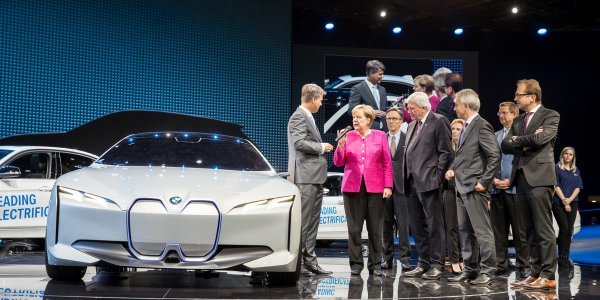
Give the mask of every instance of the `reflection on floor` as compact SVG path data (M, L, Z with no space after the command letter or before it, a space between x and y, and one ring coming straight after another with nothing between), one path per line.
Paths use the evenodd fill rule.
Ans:
M50 280L45 273L43 252L27 252L23 254L16 253L0 259L0 299L62 299L67 298L172 299L211 298L264 299L323 299L334 298L371 299L448 298L485 299L585 299L600 298L600 290L597 283L600 266L596 265L577 264L571 269L559 269L557 273L558 289L550 291L532 292L514 289L508 285L517 276L514 270L504 276L499 276L491 285L479 286L449 283L446 279L450 274L449 268L443 279L431 281L404 277L401 270L394 268L386 271L386 277L370 277L365 269L360 276L351 276L347 257L346 242L337 242L325 249L319 249L319 262L323 268L334 272L332 276L303 277L296 286L282 287L270 286L267 279L260 277L251 277L249 273L233 272L199 273L190 271L146 270L122 273L96 273L95 268L89 268L82 281L73 283ZM583 234L586 238L585 247L592 245L596 254L600 253L600 235L591 236ZM416 263L416 256L414 252L412 264Z

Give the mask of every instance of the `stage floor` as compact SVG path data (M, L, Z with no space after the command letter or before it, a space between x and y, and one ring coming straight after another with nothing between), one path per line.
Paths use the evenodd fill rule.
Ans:
M507 284L515 280L516 272L512 271L504 276L500 276L489 286L472 286L468 284L454 284L447 282L446 278L450 275L449 268L442 279L433 281L405 278L399 269L394 268L386 271L386 277L370 277L365 269L360 277L350 275L345 242L338 242L318 251L319 261L323 268L335 272L330 276L302 277L296 286L284 287L271 286L262 278L252 278L249 273L235 272L217 272L218 277L206 278L192 271L139 270L135 272L115 273L97 273L94 267L89 268L82 281L73 283L50 280L45 273L43 252L31 252L9 255L0 259L0 299L84 299L88 298L101 299L182 299L205 298L268 299L296 299L300 298L319 299L337 298L390 299L428 298L439 299L457 298L478 299L600 299L600 288L598 284L600 265L577 264L571 269L558 269L557 274L558 287L555 291L530 292L513 289ZM584 244L587 249L592 245L594 256L600 255L600 235L585 234L586 240ZM416 254L413 253L412 265L416 264ZM596 225L592 230L599 230ZM579 243L574 240L574 247Z

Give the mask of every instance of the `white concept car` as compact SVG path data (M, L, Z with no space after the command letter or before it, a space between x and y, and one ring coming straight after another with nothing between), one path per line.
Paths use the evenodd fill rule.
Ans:
M69 173L59 178L52 190L46 235L46 270L51 279L78 280L84 275L87 266L110 268L149 268L203 270L231 270L267 272L269 282L277 284L295 284L299 276L299 252L301 224L301 212L299 192L295 185L279 176L253 144L244 138L217 134L170 132L133 134L121 140L87 168Z

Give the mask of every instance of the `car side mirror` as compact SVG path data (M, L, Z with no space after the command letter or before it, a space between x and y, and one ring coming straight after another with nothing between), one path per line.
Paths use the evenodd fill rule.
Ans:
M14 178L18 178L21 176L21 172L19 168L15 166L0 166L0 179Z
M290 174L288 173L290 172L281 172L277 174L280 177L286 179L288 178Z

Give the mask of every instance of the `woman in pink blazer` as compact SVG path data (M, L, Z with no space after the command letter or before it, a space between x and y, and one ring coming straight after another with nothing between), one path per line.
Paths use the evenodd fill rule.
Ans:
M393 184L391 157L387 137L384 132L370 128L375 116L374 110L369 105L357 105L352 111L354 130L348 132L345 136L340 138L334 156L334 164L339 167L345 166L342 184L343 197L349 236L348 241L349 259L352 275L359 275L364 267L361 236L365 219L367 224L369 254L367 267L370 275L382 276L381 265L382 238L380 224L383 214L384 205L383 198L391 197Z

